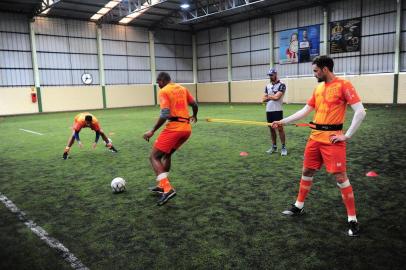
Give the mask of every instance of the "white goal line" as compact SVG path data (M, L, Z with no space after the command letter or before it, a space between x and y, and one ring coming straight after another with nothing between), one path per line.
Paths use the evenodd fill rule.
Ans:
M20 128L19 130L34 134L39 135L44 135L44 134L37 132L25 129Z
M38 225L33 221L27 218L25 213L18 208L15 204L4 195L0 191L0 200L11 212L15 214L21 222L22 222L36 235L50 247L56 250L63 259L70 264L73 269L78 270L90 270L85 265L60 242L56 239L50 236L43 228Z

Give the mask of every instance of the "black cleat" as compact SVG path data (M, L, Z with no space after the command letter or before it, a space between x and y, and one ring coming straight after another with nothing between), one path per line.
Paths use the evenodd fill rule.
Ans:
M150 189L148 190L155 194L160 195L164 193L164 189L160 187L156 186L155 187L151 187L147 188Z
M157 203L158 206L162 206L163 205L170 199L176 196L176 191L173 189L171 189L171 190L165 193L162 193L162 194L159 199Z
M351 237L358 237L360 232L360 230L358 222L354 221L349 221L351 222L348 222L349 229L348 230L347 235Z
M65 152L63 154L63 158L65 161L68 157L68 154L69 153Z
M300 208L296 207L293 203L291 208L286 210L282 212L282 214L290 216L298 216L303 214L304 212L304 208Z
M111 146L110 149L111 152L116 153L119 151L113 147L115 146Z

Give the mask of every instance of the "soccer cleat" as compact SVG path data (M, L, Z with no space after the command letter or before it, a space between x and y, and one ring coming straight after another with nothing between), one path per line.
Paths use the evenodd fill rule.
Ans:
M287 156L287 149L286 148L282 148L281 151L281 156Z
M266 151L266 153L271 154L275 152L277 152L277 148L276 147L272 147Z
M304 208L301 208L301 209L297 207L293 204L292 203L292 207L289 209L282 212L282 214L290 216L298 216L303 214L304 212Z
M115 146L112 146L109 148L111 152L117 153L119 151L113 147Z
M160 187L156 186L154 187L150 187L148 188L152 193L160 195L164 193L164 189Z
M162 193L162 194L159 199L157 203L158 206L160 206L164 205L167 201L175 196L176 196L176 191L173 189L171 189L171 190L165 193Z
M354 221L349 221L351 222L348 222L349 229L348 230L347 235L351 237L358 237L359 235L360 230L358 222Z
M65 161L68 157L68 154L69 153L65 152L63 154L63 158Z

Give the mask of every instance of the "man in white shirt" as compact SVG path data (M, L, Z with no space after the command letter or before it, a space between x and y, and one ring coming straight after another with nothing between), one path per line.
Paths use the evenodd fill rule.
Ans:
M286 85L279 80L276 69L272 67L267 73L270 78L270 82L265 88L263 102L266 102L266 110L267 122L270 123L283 119L283 112L282 107L283 101L283 97L286 90ZM287 156L286 142L286 138L283 126L277 128L282 146L281 151L282 156ZM269 127L271 135L272 145L270 149L266 151L269 155L277 151L276 136L277 138L276 129Z

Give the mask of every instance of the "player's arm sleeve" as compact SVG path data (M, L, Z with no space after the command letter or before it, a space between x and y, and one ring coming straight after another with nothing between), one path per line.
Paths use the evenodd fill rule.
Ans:
M308 114L314 110L314 107L310 106L311 105L306 104L303 108L292 115L288 117L281 120L283 124L288 124L296 121L306 117Z
M167 119L170 117L170 109L168 108L162 108L160 111L160 118Z
M97 143L100 137L100 131L95 131L96 135L95 136L95 143Z
M346 133L345 134L346 137L350 138L354 135L356 131L359 127L364 119L366 115L365 109L363 106L362 102L358 102L356 103L351 105L351 107L354 111L354 115L350 126Z
M167 119L170 115L170 101L166 94L161 91L160 91L158 95L159 96L160 106L161 112L160 110L160 115L155 124L151 130L151 132L155 132L156 131L165 123Z
M79 142L80 142L80 139L79 134L80 130L75 130L74 135L73 135L75 139Z

